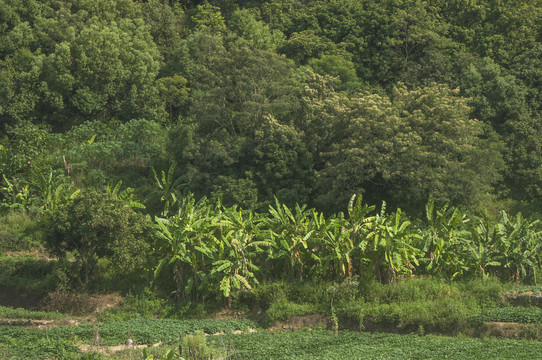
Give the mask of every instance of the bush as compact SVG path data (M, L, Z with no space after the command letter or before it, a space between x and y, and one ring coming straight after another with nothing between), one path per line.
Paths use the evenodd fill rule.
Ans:
M118 198L109 193L90 190L85 192L71 203L63 205L56 211L48 215L44 222L46 246L50 252L64 259L70 252L74 255L76 264L79 269L77 280L81 287L85 288L93 278L98 259L103 258L110 258L117 267L119 272L127 272L142 268L150 251L148 240L152 228L148 219L131 208Z
M207 346L205 334L201 331L199 331L194 334L190 334L184 337L181 344L182 351L181 355L187 359L194 360L202 360L213 359L213 351Z

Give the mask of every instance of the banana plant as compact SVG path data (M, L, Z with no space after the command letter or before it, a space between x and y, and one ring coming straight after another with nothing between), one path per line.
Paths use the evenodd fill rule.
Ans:
M8 155L7 148L0 144L0 174L4 175L7 173L8 163Z
M363 199L361 195L353 195L349 202L348 209L348 213L349 217L348 222L352 229L352 235L358 239L358 241L364 241L371 223L375 220L374 216L367 216L375 210L376 206L372 205L370 206L363 203Z
M496 236L495 227L492 232L488 225L481 222L477 226L471 229L471 238L463 242L468 253L463 257L467 259L464 269L475 273L479 275L483 278L487 278L490 274L489 270L492 268L497 268L501 266L501 260L504 256L493 246Z
M174 294L177 299L188 298L197 299L199 295L203 295L208 292L207 282L208 278L205 259L212 259L211 247L217 243L213 233L216 225L216 217L213 212L212 206L208 203L207 198L203 198L196 202L193 194L189 194L180 199L177 213L169 218L163 218L155 217L155 226L159 238L157 250L160 258L154 270L154 282L167 270L167 278L173 277L175 287Z
M165 205L161 214L165 218L175 212L178 205L178 201L180 194L178 189L182 182L182 177L174 178L174 174L176 165L174 162L170 167L167 173L162 170L159 177L153 166L151 169L158 189L152 192L146 197L145 201L150 200L148 199L159 197L161 202Z
M16 178L11 180L7 178L5 174L2 174L3 181L0 185L0 194L2 195L0 205L0 207L25 210L30 206L31 200L29 185Z
M398 274L411 276L414 269L414 265L419 265L418 258L422 252L414 246L414 241L422 237L414 230L410 228L411 222L407 220L402 220L402 211L398 208L394 215L388 217L385 212L386 205L383 201L382 209L379 215L375 216L371 230L367 236L368 242L369 256L374 265L377 277L382 282L396 281Z
M363 203L363 199L361 195L353 195L349 201L348 210L348 225L352 230L351 235L354 248L351 252L350 255L353 261L352 266L360 267L362 263L367 263L366 250L368 243L367 235L369 234L375 220L375 215L369 215L375 210L376 206L374 205L368 205Z
M426 225L421 233L422 234L420 247L424 255L421 260L424 264L425 271L432 275L445 274L449 278L454 278L462 275L466 268L462 257L458 256L462 251L465 241L463 240L471 234L465 227L470 220L456 208L450 207L447 203L437 210L435 207L434 198L430 197L425 207L426 213Z
M528 282L532 283L536 282L536 271L541 265L541 252L542 248L541 239L542 237L541 224L539 220L533 220L524 218L521 213L518 213L515 218L510 218L505 211L501 211L501 216L500 221L496 226L497 238L495 244L496 247L503 257L502 262L502 266L508 276L508 280L516 282Z
M355 245L352 236L353 228L348 228L348 222L342 216L334 217L329 219L325 227L318 232L318 235L322 240L324 247L323 265L324 271L332 275L339 275L333 277L339 277L343 278L347 277L352 278L352 253L355 249Z
M36 201L44 211L53 211L57 210L59 205L71 201L80 193L79 189L72 191L73 185L66 182L66 177L58 172L55 173L51 168L46 174L35 167L31 177L30 188L33 194L37 198Z
M252 286L259 283L256 274L259 269L254 260L263 252L263 248L271 246L271 242L260 239L260 230L262 223L260 216L255 216L252 211L244 211L234 206L224 210L217 225L220 229L219 245L215 252L215 258L211 275L218 279L219 289L222 294L228 301L228 306L231 307L233 295L237 295L241 289L252 290Z
M269 212L271 216L266 219L266 225L269 230L269 235L272 240L272 247L270 250L270 258L275 262L279 264L279 269L288 268L291 278L303 279L305 268L309 266L306 262L309 256L309 242L315 230L311 228L311 218L316 210L308 208L304 205L302 206L296 205L293 212L288 206L280 203L275 197L275 207L269 206Z
M125 206L132 208L136 208L145 209L145 205L139 202L134 199L134 189L130 187L125 188L121 191L122 184L122 180L119 180L115 186L113 186L111 181L107 184L106 191L108 194L112 195L113 198L118 199L125 203Z

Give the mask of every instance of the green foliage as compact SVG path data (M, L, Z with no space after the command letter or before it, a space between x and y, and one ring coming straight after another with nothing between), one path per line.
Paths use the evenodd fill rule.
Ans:
M370 203L388 199L395 206L403 206L412 211L422 208L431 193L439 200L472 206L483 198L499 175L496 171L503 165L497 146L480 139L483 132L483 124L469 118L469 109L464 98L458 96L458 92L441 85L433 84L422 89L410 91L402 86L395 88L392 99L375 94L363 94L347 97L330 90L324 96L310 93L306 100L322 120L331 125L325 125L333 142L322 155L326 163L319 173L318 186L321 192L318 203L333 209L340 209L341 204L345 204L353 193L364 193ZM484 163L491 166L484 168L479 160L484 158Z
M473 309L466 306L464 301L456 298L452 300L413 302L398 304L394 303L390 304L370 305L363 308L362 313L365 314L364 320L373 322L382 326L389 326L396 327L413 332L421 326L430 331L441 333L456 333L466 326L466 317L472 313Z
M150 318L156 315L163 304L161 300L155 297L149 292L144 292L143 294L137 295L129 294L123 298L120 304L116 307L104 310L98 317L101 322L111 322L122 321L140 318Z
M129 270L140 267L145 261L146 252L150 247L145 237L150 231L150 226L145 217L135 212L132 208L125 206L125 203L107 192L86 191L69 204L63 206L45 218L45 240L47 249L57 256L66 257L68 253L73 253L76 264L80 270L79 275L76 280L81 286L86 287L93 276L94 269L99 258L108 257L114 260L120 269Z
M36 218L28 213L17 211L10 211L4 215L0 216L0 251L28 251L39 247L43 245L42 233Z
M171 350L166 351L166 352L161 359L164 360L185 360L180 355L173 350L169 349ZM147 348L144 348L142 352L143 354L143 359L148 360L153 360L155 359L154 355L148 355L148 353Z
M236 350L234 358L269 359L346 359L374 359L386 354L385 358L402 358L445 359L459 358L473 360L490 358L495 359L519 358L536 360L539 356L540 345L536 342L490 339L472 339L461 337L449 337L428 335L423 337L414 334L410 335L342 331L337 335L330 331L318 331L314 331L260 333L232 336L231 341Z
M156 184L158 189L157 189L149 194L146 199L149 199L153 197L159 197L161 202L163 202L164 209L162 212L163 217L174 213L179 205L178 203L179 191L179 187L183 179L180 177L174 180L173 178L175 171L176 164L174 162L170 167L167 173L162 170L160 178L157 174L153 167L151 168L153 173Z
M10 358L41 359L45 358L72 359L81 359L79 349L73 342L92 343L94 336L94 328L98 326L101 345L116 345L125 344L127 339L127 332L129 331L135 344L143 344L152 345L161 341L169 345L178 345L179 337L203 331L208 334L213 334L219 332L225 332L229 333L235 330L247 330L256 326L253 322L242 320L197 320L191 321L155 320L132 320L132 321L109 323L95 325L87 324L76 326L62 326L43 330L4 326L0 326L0 356Z
M187 359L198 360L202 360L213 359L213 351L207 346L206 335L202 332L197 332L194 334L189 334L182 338L182 344L181 342L182 351L181 356L183 356Z
M7 319L26 319L45 320L49 320L62 319L67 317L67 315L61 313L53 312L34 311L30 311L26 309L20 308L15 308L0 306L0 318Z
M145 23L138 15L138 6L126 1L115 3L102 0L98 6L87 3L46 4L34 8L33 14L7 34L7 38L27 33L28 42L4 48L2 60L6 74L5 89L8 94L5 108L10 123L16 123L22 118L32 118L49 123L58 129L68 129L73 125L95 117L103 119L111 117L127 120L141 116L161 118L163 114L163 106L154 83L162 59ZM18 62L25 58L25 64ZM8 39L3 36L2 43ZM25 83L23 88L18 83Z
M319 309L318 306L311 304L297 304L292 302L284 301L284 300L273 303L269 308L266 313L267 320L270 325L276 321L282 321L290 319L293 316L301 316L309 314L317 313Z
M311 218L316 215L313 209L306 209L306 206L301 207L296 205L294 212L284 204L275 199L275 207L270 206L269 211L270 215L267 219L267 226L270 230L269 235L274 242L270 251L270 258L277 262L279 267L286 268L290 271L289 278L298 278L302 281L304 269L310 266L307 262L311 260L307 256L307 252L309 245L309 241L315 230L311 227ZM284 265L280 266L281 262Z
M10 1L1 2L0 50L0 249L25 250L38 245L44 231L50 248L61 256L65 274L81 269L78 277L84 284L98 266L105 289L121 278L145 286L147 270L153 270L155 290L179 300L236 301L253 295L262 280L285 279L351 281L372 279L392 283L406 277L425 276L455 280L492 278L530 284L539 281L541 224L526 214L540 209L541 147L540 1L383 1L329 0L210 1ZM158 215L151 235L149 221L135 211ZM495 296L477 299L480 307L496 305ZM319 288L305 298L331 295ZM385 202L389 205L376 212L373 205ZM357 297L352 308L358 311L363 302ZM69 176L62 176L63 155ZM138 199L148 194L144 209Z
M0 337L1 341L0 350L0 356L8 358L43 359L48 358L69 359L67 358L77 359L80 353L79 349L71 341L50 336L44 336L44 332L30 331L26 330L22 331L12 327L2 326L0 329Z
M253 261L264 249L272 244L268 241L259 239L259 228L261 223L257 217L253 216L252 211L244 212L236 207L224 209L222 217L218 224L221 233L218 244L219 250L213 257L214 260L211 275L215 275L220 284L220 289L224 297L228 298L228 303L231 307L231 294L237 294L241 289L252 290L252 284L258 284L255 272L259 270L258 266Z
M318 59L311 59L308 64L317 74L334 76L339 78L341 82L341 86L337 86L337 90L354 90L361 85L360 84L355 69L354 63L351 61L337 55L323 55Z
M241 330L245 331L251 328L255 328L255 324L248 320L177 320L155 319L137 319L119 322L93 324L85 324L74 327L65 326L57 327L48 331L49 336L64 339L74 339L77 337L81 342L90 343L93 339L94 327L98 326L100 337L100 343L104 345L116 345L125 344L128 330L132 336L133 343L152 345L161 341L166 344L177 344L180 336L184 336L189 334L193 334L198 331L202 331L207 334L214 334L218 332L232 333L235 330Z
M234 12L231 17L231 22L229 25L229 29L236 34L235 43L245 45L245 44L252 48L271 51L274 51L282 45L285 40L284 35L280 30L272 29L265 23L256 19L249 9L242 9Z
M179 199L177 214L172 216L168 219L155 217L155 227L157 231L158 239L157 243L159 260L154 269L154 277L155 283L162 276L166 276L166 286L170 288L172 278L174 287L170 290L178 300L185 298L197 298L198 291L208 292L206 281L209 273L203 270L205 265L204 259L210 256L210 250L208 246L215 240L212 230L214 225L212 214L212 208L205 198L197 202L192 194Z
M538 323L542 321L542 309L535 307L505 307L499 308L478 314L470 318L470 320L477 323L482 322L505 322L528 323Z
M37 259L31 256L23 257L4 257L0 258L0 288L5 289L15 289L23 292L27 292L35 294L44 294L55 289L57 285L57 266L54 261L49 261L42 259Z
M220 33L226 30L225 20L221 13L220 8L212 5L205 1L202 5L197 5L193 15L191 16L191 20L196 31L202 31L212 33Z

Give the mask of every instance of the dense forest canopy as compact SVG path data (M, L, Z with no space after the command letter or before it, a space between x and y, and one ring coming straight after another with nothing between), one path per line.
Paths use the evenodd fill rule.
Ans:
M266 212L274 197L288 205L303 203L329 213L344 210L352 194L363 194L366 202L377 204L386 199L389 208L399 207L413 216L422 211L430 195L439 203L449 202L472 214L495 217L499 209L540 212L542 208L542 0L318 0L216 1L50 0L0 0L0 201L3 209L18 207L48 208L81 190L102 189L111 181L122 180L141 201L154 190L153 167L158 172L175 163L176 188L231 204ZM151 214L159 212L158 199L151 197L144 203Z

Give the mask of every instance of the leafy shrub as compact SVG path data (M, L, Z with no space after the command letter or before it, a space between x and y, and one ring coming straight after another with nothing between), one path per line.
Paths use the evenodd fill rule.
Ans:
M289 290L289 286L286 282L282 281L277 281L273 282L265 282L254 288L252 293L254 298L257 303L265 309L269 308L274 302L282 301L287 299L287 294ZM251 296L247 293L248 297Z
M81 287L86 287L94 276L94 272L98 259L109 257L118 265L120 271L128 271L143 267L150 247L147 241L151 228L148 219L136 212L122 201L109 193L90 190L85 192L70 203L63 206L48 216L44 224L46 245L53 254L63 258L70 253L74 254L76 263L80 270L77 279Z
M483 280L474 280L467 282L457 284L462 296L473 297L481 309L490 309L498 307L503 302L503 294L511 285L502 283L498 278L491 277Z
M194 334L189 334L182 338L181 346L182 350L181 355L187 359L194 360L204 360L213 359L213 353L212 349L207 346L206 337L204 333L199 331Z

